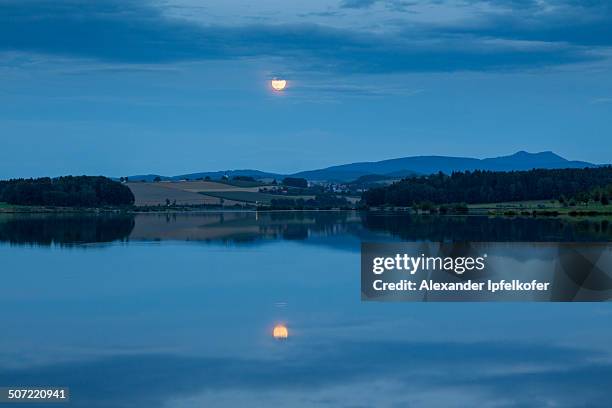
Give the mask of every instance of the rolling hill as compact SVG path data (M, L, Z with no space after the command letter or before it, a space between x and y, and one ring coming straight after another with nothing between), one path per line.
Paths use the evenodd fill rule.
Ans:
M221 179L225 174L229 177L240 176L249 176L258 179L281 179L286 176L279 174L248 169L242 170L235 170L217 171L201 172L177 175L178 176L165 176L157 174L146 174L129 176L130 181L143 181L152 182L156 177L160 177L161 180L168 181L177 181L186 179L193 180L209 177L214 180Z
M462 157L434 156L418 156L392 159L375 162L362 162L329 167L322 169L297 173L293 176L301 177L311 180L327 180L331 179L344 180L350 180L368 174L376 174L403 177L416 174L432 174L440 171L447 174L455 171L478 170L506 171L521 170L529 170L535 168L573 168L594 167L594 164L580 161L569 161L551 152L530 153L521 151L512 155L492 158L479 159Z
M357 179L362 176L375 174L392 178L399 178L419 174L432 174L440 171L447 174L455 171L478 170L507 171L530 170L534 168L550 169L557 168L573 168L596 167L597 165L582 161L574 161L568 160L550 151L531 153L520 151L512 155L481 159L465 157L437 156L416 156L399 158L373 162L359 162L300 172L289 175L252 170L233 170L185 174L171 177L159 176L164 180L198 179L208 176L214 179L218 179L224 175L232 176L251 176L255 178L270 178L281 179L286 176L305 178L312 181L330 181L347 182ZM141 180L152 181L157 175L149 175L131 176L129 180L136 181Z

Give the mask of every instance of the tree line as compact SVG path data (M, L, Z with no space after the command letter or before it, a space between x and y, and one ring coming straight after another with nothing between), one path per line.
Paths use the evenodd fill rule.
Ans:
M134 196L127 186L102 176L65 176L56 178L43 177L45 178L15 179L0 181L0 201L15 205L29 205L75 207L119 206L134 205Z
M33 244L46 246L56 244L63 246L70 246L85 243L97 243L127 240L135 225L134 215L123 213L119 214L93 216L89 215L67 215L63 214L27 217L8 217L0 218L0 242L8 242L12 244Z
M284 209L288 210L293 209L326 209L339 208L346 209L351 208L351 205L346 198L337 196L330 194L318 194L313 198L308 199L300 198L295 199L291 198L286 198L272 199L270 207L272 209Z
M608 203L612 195L612 166L578 169L535 169L527 171L498 172L481 170L460 172L454 172L450 175L439 173L432 175L407 178L387 186L372 188L363 193L362 202L369 206L413 206L422 203L444 204L457 203L492 203L516 201L556 199L562 201L591 199L595 197L603 203Z
M612 240L612 224L606 219L601 220L585 219L578 221L568 221L564 219L555 217L547 218L523 217L514 218L479 216L459 216L451 217L429 216L411 216L406 213L391 213L387 216L382 217L378 214L371 212L362 212L360 216L365 229L377 233L389 234L406 241L461 242L477 242L481 241L496 242L576 242L604 241L608 242Z

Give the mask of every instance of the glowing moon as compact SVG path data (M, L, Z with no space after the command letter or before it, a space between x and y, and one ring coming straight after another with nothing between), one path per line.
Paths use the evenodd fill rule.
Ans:
M287 327L281 324L279 324L274 327L273 332L273 338L283 340L288 338L288 331Z
M272 88L276 91L281 91L285 89L286 88L287 82L286 80L274 79L272 81L271 79L271 84Z

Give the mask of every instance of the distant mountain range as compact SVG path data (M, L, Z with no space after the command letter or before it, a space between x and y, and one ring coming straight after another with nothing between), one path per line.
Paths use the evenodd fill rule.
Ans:
M529 170L535 168L573 168L596 167L596 164L580 161L570 161L550 151L535 153L520 151L512 155L481 159L462 157L436 156L418 156L399 158L373 162L361 162L334 166L321 169L300 172L288 175L248 169L193 173L169 177L159 175L162 180L173 180L205 178L218 179L225 175L230 177L239 176L249 176L259 179L271 178L280 179L287 176L305 178L312 181L327 181L348 182L367 175L385 176L389 179L397 179L412 175L429 174L440 172L449 174L455 171L477 170L508 171ZM141 180L152 181L158 175L154 174L130 176L131 181Z
M229 177L240 176L250 176L256 179L281 179L287 175L271 173L248 169L244 169L242 170L228 170L224 171L202 172L185 174L174 176L164 176L156 174L137 175L129 176L129 181L139 181L143 180L148 181L153 181L156 177L160 177L162 180L169 181L176 181L186 179L194 180L195 179L209 177L214 180L217 179L221 179L225 174Z

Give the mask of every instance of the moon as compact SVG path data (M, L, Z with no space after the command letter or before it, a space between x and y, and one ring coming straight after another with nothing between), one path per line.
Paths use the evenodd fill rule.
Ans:
M286 80L278 79L273 79L272 81L271 79L271 84L272 88L276 91L282 91L286 88L287 82Z
M287 339L289 335L288 330L286 326L282 324L278 324L274 327L273 332L273 336L274 338L279 340L283 340Z

